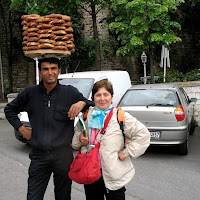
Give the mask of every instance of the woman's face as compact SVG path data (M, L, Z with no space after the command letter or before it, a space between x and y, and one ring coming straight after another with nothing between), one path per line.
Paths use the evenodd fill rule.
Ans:
M94 94L94 102L97 107L102 110L105 110L111 105L112 101L112 96L110 92L105 89L107 88L103 87L102 88L98 88L100 89Z

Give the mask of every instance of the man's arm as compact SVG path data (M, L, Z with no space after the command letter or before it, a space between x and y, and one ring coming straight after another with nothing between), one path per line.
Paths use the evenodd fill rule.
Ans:
M76 97L75 98L77 103L72 104L70 108L68 113L68 117L72 120L74 120L74 118L78 116L78 115L81 111L83 112L87 110L90 106L95 106L94 102L87 99L77 90L78 89L72 86L73 89L76 95Z
M7 104L4 110L4 111L6 118L13 127L17 130L19 129L19 127L23 125L20 120L18 116L18 115L21 111L25 111L23 109L25 104L24 99L24 95L25 97L24 91L23 91L18 94L18 95L14 100Z
M75 116L76 118L80 112L87 104L83 101L80 101L76 103L71 106L68 113L68 117L72 120L74 120Z

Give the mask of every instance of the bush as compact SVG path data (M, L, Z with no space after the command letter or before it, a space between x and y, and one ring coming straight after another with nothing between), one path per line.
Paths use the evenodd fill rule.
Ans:
M184 74L183 72L180 72L177 70L170 71L166 76L165 78L165 82L177 82L194 81L200 81L200 69L193 69L195 70L191 70L191 71ZM164 76L163 72L155 72L155 75L160 77L159 82L160 83L164 82L163 81Z

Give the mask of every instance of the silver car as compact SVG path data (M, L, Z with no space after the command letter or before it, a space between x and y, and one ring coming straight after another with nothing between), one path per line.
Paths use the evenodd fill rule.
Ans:
M178 145L178 150L179 154L183 155L187 155L189 146L189 135L193 133L195 128L194 111L194 103L198 100L195 98L190 99L182 87L176 85L166 84L148 84L146 85L136 85L129 89L127 91L124 95L120 101L119 106L124 110L128 112L146 125L151 134L151 145Z

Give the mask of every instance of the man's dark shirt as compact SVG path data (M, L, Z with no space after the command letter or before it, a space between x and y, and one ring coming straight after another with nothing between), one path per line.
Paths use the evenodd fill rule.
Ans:
M28 114L30 122L32 129L32 133L30 143L32 147L43 150L49 150L65 146L70 146L74 132L74 120L70 120L68 116L68 112L71 105L79 101L83 101L87 103L86 107L93 106L93 102L86 99L77 89L71 86L60 85L58 81L58 83L51 93L47 94L45 87L43 86L43 82L40 82L40 84L36 86L31 86L26 88L21 92L18 95L13 101L7 104L4 111L7 119L14 128L18 130L18 129L22 124L17 115L18 114L23 111L26 111Z

